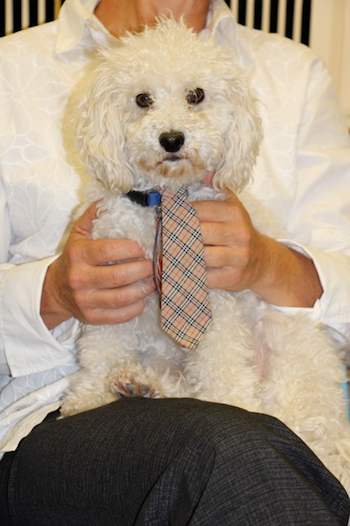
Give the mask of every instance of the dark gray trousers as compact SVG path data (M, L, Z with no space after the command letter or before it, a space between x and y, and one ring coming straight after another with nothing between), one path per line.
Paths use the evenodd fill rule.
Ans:
M141 399L128 399L62 420L49 419L36 427L13 454L7 454L0 463L0 524L16 526L142 526L188 525L193 526L267 526L308 525L319 526L346 525L350 511L349 500L344 490L303 443L280 422L270 417L219 404L211 404L188 399L153 400Z

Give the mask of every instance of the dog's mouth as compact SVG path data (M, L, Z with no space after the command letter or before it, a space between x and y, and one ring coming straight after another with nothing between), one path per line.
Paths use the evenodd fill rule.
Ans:
M176 162L184 159L185 158L179 155L171 154L166 156L165 156L163 160L160 162Z
M175 185L179 183L191 183L202 180L204 171L207 169L203 161L196 152L192 153L182 152L163 152L154 163L147 162L147 160L143 158L138 160L138 164L142 172L147 176L151 176L153 182L163 184L166 179L168 185L172 179Z

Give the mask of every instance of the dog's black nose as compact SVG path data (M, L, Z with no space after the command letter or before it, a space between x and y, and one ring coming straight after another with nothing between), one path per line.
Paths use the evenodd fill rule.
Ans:
M184 134L182 132L178 131L171 130L170 132L166 132L162 133L159 137L159 141L161 145L165 151L173 153L179 151L183 144L184 144L185 140Z

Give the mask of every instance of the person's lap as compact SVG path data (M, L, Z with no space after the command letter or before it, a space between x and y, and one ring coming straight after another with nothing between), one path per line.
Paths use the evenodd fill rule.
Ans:
M98 409L60 420L49 419L38 426L21 443L17 451L0 462L0 502L8 502L11 519L4 517L1 524L66 526L75 525L176 525L255 524L272 526L279 524L321 525L346 524L350 509L349 500L341 486L326 470L302 442L278 421L264 415L257 415L224 405L177 399L165 400L127 399Z

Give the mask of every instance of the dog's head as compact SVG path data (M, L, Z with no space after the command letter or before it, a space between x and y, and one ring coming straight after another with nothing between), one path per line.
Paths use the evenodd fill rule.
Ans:
M261 125L255 101L243 72L234 62L230 54L209 39L200 38L183 24L170 19L164 19L154 28L145 30L142 34L126 35L117 47L101 53L101 59L90 80L88 89L79 106L77 132L81 155L91 174L111 190L125 192L133 188L142 189L158 186L172 188L201 181L207 172L214 172L213 185L219 189L240 190L250 178L261 140Z

